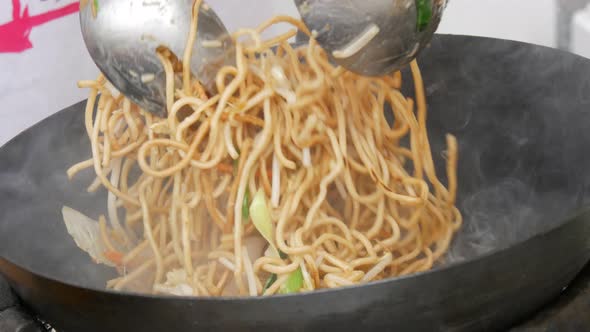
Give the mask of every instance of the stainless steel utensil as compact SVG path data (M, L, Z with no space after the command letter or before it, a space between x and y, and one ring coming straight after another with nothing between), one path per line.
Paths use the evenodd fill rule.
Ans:
M119 91L146 110L161 116L166 115L165 98L165 79L164 70L155 50L161 46L168 48L180 59L182 59L189 34L194 0L87 0L81 1L80 18L82 34L89 52L95 63L106 77ZM208 89L212 89L216 72L222 65L234 62L233 43L226 29L216 14L207 4L203 3L198 19L198 34L191 58L191 70Z
M331 54L336 63L350 70L363 75L377 76L389 73L402 67L414 59L421 50L429 43L439 23L447 0L294 0L303 20L323 48Z

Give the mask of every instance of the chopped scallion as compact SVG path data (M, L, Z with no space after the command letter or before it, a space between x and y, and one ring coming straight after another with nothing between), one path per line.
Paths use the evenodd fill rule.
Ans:
M279 257L284 260L284 259L288 259L288 255L283 252L280 250L278 250Z
M303 274L300 268L296 268L298 269L291 273L284 284L280 288L279 293L284 294L288 294L295 293L301 290L303 286L304 282Z
M242 208L242 215L243 221L246 225L249 221L250 214L249 211L249 206L250 194L248 189L246 189L246 190L243 201Z
M432 15L432 7L431 0L416 0L417 18L417 27L419 31L423 31L427 27L430 22Z
M275 283L277 279L277 275L273 273L270 276L265 283L262 293L263 293Z
M273 232L273 227L270 210L266 199L264 191L258 190L254 196L251 203L249 208L249 212L251 219L259 233L267 240L274 250L276 250L274 241Z

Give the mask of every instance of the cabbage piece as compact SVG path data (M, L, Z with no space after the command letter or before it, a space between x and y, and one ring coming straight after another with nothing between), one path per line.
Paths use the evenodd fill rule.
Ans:
M166 294L168 294L178 296L192 296L193 294L193 288L187 284L183 283L176 286L169 286L158 284L154 286L154 290L161 293Z
M107 249L100 236L100 230L98 222L90 218L76 210L66 206L63 206L62 211L63 218L68 232L74 240L77 246L90 255L93 260L97 263L115 267L115 264L106 258L105 253Z
M163 284L158 284L154 285L154 290L161 293L169 294L179 296L192 296L194 289L189 285L188 276L184 269L175 269L166 273L166 282Z

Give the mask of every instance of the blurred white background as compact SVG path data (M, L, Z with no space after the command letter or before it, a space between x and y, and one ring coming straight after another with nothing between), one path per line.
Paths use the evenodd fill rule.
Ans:
M0 0L0 145L26 128L55 112L85 98L87 92L76 88L76 80L95 78L97 71L87 53L79 31L77 14L70 14L39 25L27 27L26 8L30 17L49 13L56 14L55 10L76 2L75 0ZM574 13L590 0L451 0L439 30L442 33L477 35L516 40L553 47L568 47L570 21ZM252 26L275 14L298 15L291 0L208 0L231 30L246 26ZM577 25L574 29L574 39L578 44L572 48L583 54L590 48L590 9L587 15L581 11L577 16ZM15 52L10 50L19 39L22 43L23 38L30 40L32 47ZM13 14L13 7L19 4L22 8Z

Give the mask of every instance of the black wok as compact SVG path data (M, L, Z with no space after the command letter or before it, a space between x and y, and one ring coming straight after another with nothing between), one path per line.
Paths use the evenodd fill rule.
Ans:
M288 296L231 299L183 298L116 293L104 290L104 281L115 274L110 269L95 265L76 246L65 230L60 212L63 203L95 216L104 211L104 194L88 195L84 189L91 179L91 171L68 184L65 171L69 165L89 157L89 148L83 124L83 103L77 104L54 115L18 136L0 150L0 270L28 306L62 332L95 331L228 331L363 330L434 330L475 331L502 329L524 318L563 290L590 258L590 213L584 210L590 199L590 61L552 49L507 41L472 37L439 35L420 58L428 94L430 135L438 164L443 164L444 134L450 132L458 137L460 145L459 182L459 206L465 217L465 227L458 233L448 256L435 270L411 276L343 289ZM411 92L411 78L406 74L405 88Z

